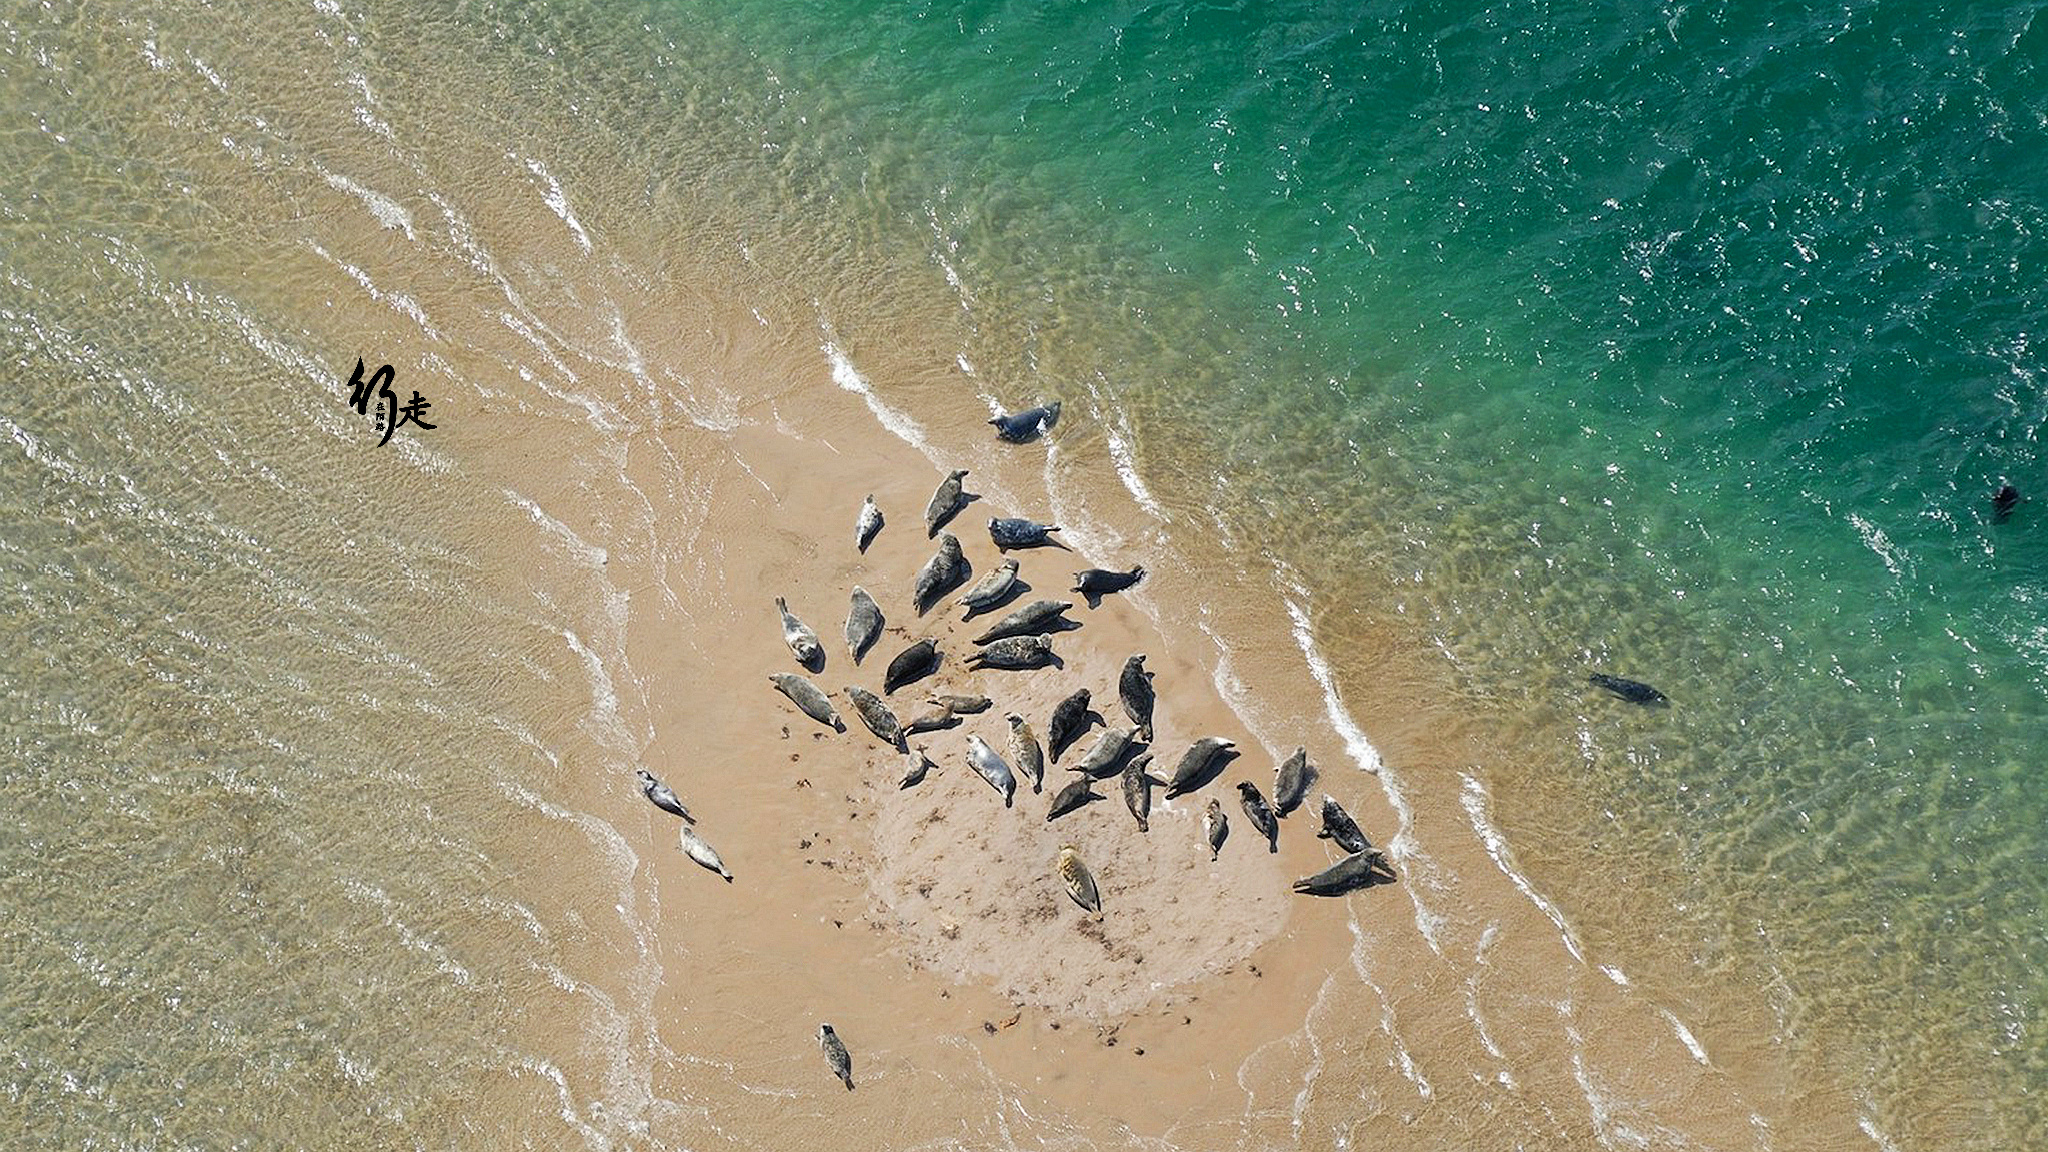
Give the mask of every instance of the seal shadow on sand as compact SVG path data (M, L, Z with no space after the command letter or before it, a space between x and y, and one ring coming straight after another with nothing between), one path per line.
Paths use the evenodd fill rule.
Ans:
M962 617L962 622L971 621L979 616L1007 606L1016 600L1024 593L1032 590L1032 586L1020 577L1013 581L1010 588L998 599L979 609L970 608L966 615Z

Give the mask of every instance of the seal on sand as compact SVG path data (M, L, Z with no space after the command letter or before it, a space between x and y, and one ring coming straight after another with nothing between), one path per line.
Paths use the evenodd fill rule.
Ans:
M1046 405L1038 406L1015 413L991 418L988 423L994 426L1000 439L1015 443L1027 442L1049 430L1057 423L1061 409L1061 402L1056 400Z
M938 486L927 507L928 538L937 535L939 529L966 500L962 482L969 471L963 469L950 472L947 478Z
M1275 814L1283 818L1300 804L1317 775L1316 769L1309 763L1304 746L1299 748L1277 768L1274 804Z
M788 609L785 598L777 596L775 603L781 616L783 627L783 637L800 664L814 671L822 665L824 652L816 634Z
M1160 782L1146 771L1153 759L1148 751L1133 757L1123 769L1121 782L1123 796L1142 833L1149 832L1150 787Z
M854 1090L850 1054L830 1024L821 1023L817 1035L823 1052L832 1071L844 1084L848 1091Z
M1255 828L1269 841L1269 852L1277 853L1278 822L1271 808L1254 783L1242 780L1237 786L1242 807Z
M846 641L853 661L857 666L867 650L879 636L883 628L884 619L878 605L869 593L858 584L851 591L849 614L845 626Z
M883 517L871 494L866 496L857 520L855 538L858 551L864 553L872 540L883 526Z
M1097 607L1103 596L1125 590L1140 581L1145 574L1145 569L1140 564L1127 572L1091 568L1076 573L1076 583L1072 591L1082 594L1091 608Z
M1206 737L1194 742L1181 759L1169 780L1166 798L1170 799L1195 788L1206 782L1210 769L1218 757L1235 746L1231 740L1215 737Z
M1016 784L1014 776L1008 764L978 735L970 735L968 761L976 772L1003 796L1005 808L1012 807Z
M1117 727L1108 729L1100 736L1080 762L1068 766L1068 770L1081 773L1085 776L1104 777L1118 773L1116 763L1129 748L1133 734L1133 729Z
M694 819L671 789L645 769L639 769L636 774L644 795L656 806L681 818L687 822L694 823Z
M978 581L955 601L969 608L967 618L998 605L1017 585L1018 560L1009 557L997 568Z
M1119 680L1119 694L1122 707L1137 729L1137 738L1148 743L1153 739L1152 719L1156 698L1151 681L1153 674L1142 667L1146 656L1141 654L1130 657L1123 667Z
M1103 799L1101 795L1092 790L1092 780L1085 776L1064 786L1055 796L1046 817L1048 823L1093 801Z
M1228 836L1228 822L1218 800L1212 798L1208 804L1203 817L1203 829L1205 838L1212 850L1212 862L1217 859L1222 845Z
M1059 526L1042 524L1024 518L991 518L989 525L990 536L998 548L1003 550L1051 545L1065 547L1050 539L1049 533L1060 531Z
M1378 852L1359 852L1346 857L1320 872L1293 882L1291 886L1294 892L1317 895L1340 895L1366 885L1381 875L1383 865Z
M720 858L717 852L690 827L685 825L680 827L680 847L689 857L702 866L720 874L729 884L734 878Z
M1325 793L1322 799L1321 817L1323 825L1317 834L1318 838L1330 839L1348 853L1362 852L1372 847L1356 823L1334 798Z
M992 706L992 702L987 696L967 694L934 694L927 698L929 702L946 707L955 713L963 715L976 714L987 710Z
M1097 886L1090 872L1080 859L1078 851L1072 844L1065 844L1060 849L1057 864L1057 871L1069 894L1077 904L1100 917L1101 913L1101 903Z
M792 673L774 673L769 676L775 687L798 706L805 714L836 731L844 731L843 725L825 693L809 680Z
M1655 688L1637 681L1595 672L1588 676L1590 682L1607 690L1616 696L1628 702L1643 705L1668 704L1668 698Z
M1011 728L1009 751L1018 771L1031 780L1034 794L1041 792L1045 765L1044 755L1035 733L1024 717L1010 712L1006 716Z
M1061 753L1085 732L1091 720L1101 719L1090 711L1090 690L1083 688L1063 699L1054 709L1048 725L1048 746L1052 761L1056 763Z
M1062 614L1072 606L1070 602L1049 600L1036 600L1013 611L992 625L973 641L977 644L987 644L1002 638L1056 630L1067 622L1061 619Z
M899 790L910 788L922 782L934 764L920 747L908 753L905 760L906 772L899 783Z
M941 657L936 645L928 638L912 644L892 659L885 673L884 680L885 693L893 693L897 688L935 672L939 666Z
M893 748L904 748L904 739L900 723L892 712L881 699L859 686L849 686L844 689L844 694L865 726L877 737Z
M1058 658L1052 649L1051 638L1043 636L1020 636L1005 638L994 642L967 657L964 663L970 669L987 668L1016 670L1027 670L1058 662Z
M955 727L961 722L952 709L943 705L936 705L914 717L902 726L905 736Z
M946 532L940 538L938 549L922 568L916 578L913 591L915 609L921 616L935 600L965 580L971 571L956 537Z

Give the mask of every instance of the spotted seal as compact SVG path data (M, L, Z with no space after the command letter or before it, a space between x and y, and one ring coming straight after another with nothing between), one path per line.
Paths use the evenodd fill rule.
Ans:
M1270 853L1277 853L1278 822L1269 804L1253 782L1242 781L1237 784L1241 806L1254 827L1268 841Z
M965 580L971 571L957 538L948 532L940 536L938 549L922 568L915 580L913 592L915 609L922 616L932 603Z
M1301 803L1318 774L1308 760L1305 747L1298 747L1276 770L1274 809L1276 815L1283 818Z
M883 526L883 516L870 493L865 498L857 519L855 538L858 552L864 553L873 539Z
M769 677L777 689L799 707L805 714L836 731L844 731L844 726L824 691L806 678L790 673L773 673Z
M1169 780L1166 797L1170 799L1196 788L1207 781L1209 772L1219 756L1235 747L1232 741L1216 737L1207 737L1195 741L1181 759Z
M849 1092L855 1088L852 1076L850 1054L830 1024L821 1022L817 1036L823 1053L832 1071L844 1084Z
M1045 546L1065 547L1052 539L1049 534L1061 530L1055 525L1048 525L1021 518L990 518L989 531L993 541L1000 550Z
M1141 654L1131 656L1125 663L1119 678L1119 696L1122 707L1137 729L1137 738L1148 743L1153 739L1152 719L1156 698L1152 682L1153 674L1142 667L1146 657Z
M777 596L775 602L782 619L783 637L800 664L814 671L822 666L824 654L820 643L815 633L788 609L785 598Z
M1099 917L1102 910L1099 892L1093 876L1080 858L1078 850L1073 844L1065 844L1060 847L1056 869L1069 895L1076 903Z
M945 522L967 501L962 482L969 472L963 469L950 472L937 488L929 503L926 511L928 538L936 535Z
M645 797L656 806L683 819L687 822L694 823L694 818L671 789L664 783L643 768L635 772Z
M1152 760L1150 752L1144 752L1132 757L1126 764L1121 774L1121 788L1127 807L1136 821L1141 833L1149 832L1150 791L1152 786L1161 783L1147 771Z
M849 612L845 627L845 636L852 659L857 666L867 650L881 634L884 624L884 618L879 606L869 593L858 584L851 591Z
M1050 430L1057 423L1061 410L1061 402L1056 400L1048 404L1034 407L1012 414L995 416L987 422L995 428L999 438L1008 442L1019 443L1027 442Z
M969 608L965 620L998 605L1017 587L1018 561L1014 558L1006 558L1000 566L983 577L955 601Z
M1322 799L1321 815L1322 825L1316 837L1332 840L1347 853L1359 853L1372 847L1370 843L1352 818L1333 797L1325 794Z
M1091 608L1098 607L1103 596L1125 590L1139 582L1147 574L1142 565L1138 565L1126 572L1093 568L1077 572L1075 577L1076 583L1072 591L1083 595Z
M1034 731L1024 717L1010 712L1006 717L1011 729L1009 751L1018 771L1031 780L1033 793L1041 793L1045 766L1045 758Z
M844 689L844 694L865 726L877 737L892 747L904 748L904 738L900 723L883 701L865 689L858 686L849 686Z
M1011 670L1027 670L1057 662L1058 656L1053 652L1051 638L1044 636L1020 636L998 640L970 655L964 662L969 669L987 668Z
M702 866L719 874L730 884L734 878L715 850L688 825L680 826L680 847L690 858Z
M1212 798L1208 804L1203 817L1203 830L1205 839L1212 851L1212 862L1218 858L1220 850L1228 835L1228 820L1217 799Z
M884 675L884 694L892 693L898 688L936 672L941 662L941 655L935 643L928 638L916 642L906 648L891 661Z
M970 735L968 761L976 772L1003 796L1005 807L1012 807L1016 785L1015 778L1008 764L978 735Z
M1052 631L1067 622L1060 618L1072 606L1070 602L1049 600L1036 600L1013 611L996 622L973 640L977 644L987 644L1002 638Z

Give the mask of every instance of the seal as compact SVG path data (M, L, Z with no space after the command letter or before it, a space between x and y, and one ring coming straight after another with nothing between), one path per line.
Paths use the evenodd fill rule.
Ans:
M1058 874L1070 896L1077 904L1100 917L1101 913L1101 900L1094 878L1079 856L1078 849L1070 843L1060 847L1056 868Z
M1153 759L1148 751L1134 756L1124 767L1121 778L1122 792L1128 808L1135 819L1141 833L1149 832L1150 788L1160 782L1146 771Z
M1060 755L1085 732L1091 721L1101 719L1089 709L1091 692L1084 687L1064 699L1054 708L1048 727L1048 747L1052 759L1056 764Z
M915 642L892 659L885 673L884 680L885 694L894 692L898 688L937 671L941 661L941 656L935 644L929 638Z
M1325 793L1322 799L1321 817L1323 825L1317 834L1318 838L1330 839L1348 853L1363 852L1372 847L1356 823L1334 798Z
M1009 415L1000 415L987 421L996 428L997 435L1002 440L1015 443L1027 442L1050 430L1056 423L1061 411L1061 402L1056 400L1048 404L1031 408Z
M1589 675L1589 682L1606 689L1616 696L1628 702L1643 705L1668 704L1668 698L1655 688L1637 681L1596 672Z
M987 644L1002 638L1061 630L1060 626L1068 623L1061 615L1072 606L1070 602L1049 600L1036 600L1013 611L1002 618L974 639L975 644Z
M939 529L968 500L962 482L968 474L968 469L951 471L937 488L928 505L926 512L929 538L937 535Z
M882 700L863 688L856 686L849 686L844 689L844 694L865 726L877 737L890 746L900 749L904 747L904 738L900 724L895 716Z
M852 1091L854 1087L851 1070L851 1059L847 1049L829 1023L821 1023L817 1035L822 1051L832 1071L844 1084L848 1091Z
M1041 793L1045 768L1045 758L1034 731L1023 717L1013 712L1005 715L1011 727L1009 750L1019 772L1031 780L1033 793Z
M987 668L1013 670L1027 670L1058 662L1050 638L1043 636L1022 636L1001 639L970 655L964 662L969 669Z
M1058 526L1041 524L1027 519L1017 518L990 518L989 529L992 540L1000 550L1044 546L1065 546L1051 539L1049 534L1060 530Z
M906 772L899 783L899 790L907 789L923 782L927 774L935 765L925 753L923 748L910 751L905 758Z
M822 647L815 633L788 609L785 598L777 597L774 601L782 618L783 637L800 664L815 672L822 666L824 656Z
M1006 808L1012 807L1016 784L1014 776L1008 764L978 735L970 735L969 740L969 763L974 770L1002 795Z
M1232 741L1216 737L1206 737L1194 742L1179 762L1169 781L1166 798L1170 799L1199 787L1209 779L1210 770L1220 756L1235 747Z
M903 726L905 736L955 727L961 722L953 710L943 705L938 705L914 717Z
M935 694L928 697L928 702L946 707L955 713L963 715L976 714L987 710L992 706L992 702L987 696L966 694Z
M645 769L639 769L636 774L644 795L656 806L681 818L687 822L694 823L694 818L671 789Z
M1212 862L1217 859L1221 848L1228 835L1228 822L1218 800L1212 798L1208 804L1203 817L1203 830L1205 838L1212 851Z
M680 827L680 847L690 858L702 866L719 874L730 884L734 877L723 863L717 852L690 827L685 825Z
M1146 573L1141 564L1125 572L1093 568L1076 573L1076 583L1072 591L1083 595L1091 609L1099 606L1102 596L1122 591L1138 583Z
M1068 767L1069 771L1079 772L1088 777L1105 777L1119 773L1118 762L1130 746L1133 734L1132 728L1110 728L1101 735L1082 760Z
M1307 791L1317 776L1317 772L1309 762L1304 747L1299 748L1276 769L1274 808L1276 815L1283 818L1301 803Z
M802 710L805 714L836 731L844 731L844 726L825 693L809 680L795 674L785 673L774 673L769 677L778 689Z
M855 538L858 552L864 553L873 539L883 526L883 516L870 493L865 498L857 519Z
M938 549L919 572L914 585L914 603L918 615L922 616L932 603L965 580L971 571L956 537L947 532L941 536Z
M857 666L865 653L883 631L884 619L878 605L867 591L856 584L851 591L849 614L845 626L846 641L853 661Z
M1991 497L1994 523L2005 523L2021 501L2021 495L2010 483L2003 484Z
M964 619L970 619L977 614L995 608L1017 588L1018 560L1009 557L996 569L985 576L966 591L956 602L966 606L969 610Z
M1145 655L1132 655L1125 663L1119 678L1119 696L1122 707L1137 729L1137 738L1148 743L1153 739L1152 719L1156 697L1151 681L1153 674L1143 668Z
M1340 895L1372 883L1381 873L1381 862L1377 852L1359 852L1346 857L1320 872L1293 882L1291 886L1294 892L1315 895Z
M1092 780L1084 777L1065 785L1055 796L1046 817L1048 823L1093 801L1103 799L1101 795L1092 790Z
M1240 796L1240 804L1255 828L1269 842L1269 853L1277 853L1278 821L1264 797L1252 782L1242 780L1237 786Z

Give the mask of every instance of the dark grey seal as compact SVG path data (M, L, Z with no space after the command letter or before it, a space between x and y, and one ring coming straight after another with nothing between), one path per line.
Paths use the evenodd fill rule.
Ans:
M928 538L936 535L945 522L967 501L962 482L969 471L963 470L952 471L936 490L927 507Z
M1076 573L1076 584L1072 590L1083 595L1091 609L1097 607L1103 596L1122 591L1138 583L1145 576L1145 570L1140 564L1127 572L1092 568Z
M1373 847L1355 822L1333 797L1325 794L1322 800L1321 816L1323 825L1317 834L1318 838L1330 839L1348 853L1360 853Z
M1212 850L1212 862L1217 859L1221 848L1228 835L1228 822L1218 800L1212 798L1208 804L1203 817L1203 828L1205 839Z
M857 520L855 538L858 551L864 553L872 540L881 529L884 523L881 511L870 494L866 496Z
M930 703L941 705L960 715L977 714L987 710L992 706L992 702L987 696L967 694L934 694L927 698Z
M1277 853L1278 821L1264 797L1252 782L1242 781L1237 785L1240 795L1241 806L1256 829L1268 840L1270 853Z
M1062 752L1084 733L1092 721L1101 719L1090 710L1090 690L1080 689L1064 699L1053 710L1048 726L1048 748L1052 761L1056 764Z
M1384 867L1377 852L1359 852L1346 857L1320 872L1293 882L1292 890L1297 893L1320 895L1340 895L1370 884L1382 875Z
M858 665L867 650L880 635L884 625L884 617L873 597L857 584L851 591L849 614L845 626L846 639L853 662Z
M2022 499L2016 488L2008 483L2003 485L1992 495L1993 515L1993 523L2003 523L2007 521Z
M1274 802L1275 814L1283 818L1301 803L1317 775L1316 769L1309 763L1304 746L1299 748L1277 768Z
M1045 758L1034 731L1023 717L1013 712L1006 716L1011 728L1009 751L1018 771L1031 780L1033 793L1042 792L1042 784L1045 768Z
M1641 705L1668 704L1668 698L1658 690L1644 683L1596 672L1588 676L1590 682L1603 688L1625 701Z
M1052 539L1049 534L1060 530L1058 526L1042 524L1023 518L990 518L989 529L992 540L1002 550L1052 545L1050 546L1065 547Z
M656 806L681 818L685 821L694 823L694 818L671 789L645 769L638 769L637 775L643 794Z
M1106 777L1119 772L1118 762L1129 748L1134 730L1127 728L1110 728L1101 735L1083 758L1067 769L1093 777Z
M1152 719L1156 698L1151 681L1153 674L1142 667L1146 656L1141 654L1130 657L1124 665L1119 680L1119 696L1122 707L1137 729L1137 738L1148 743L1153 739Z
M897 688L936 672L941 662L941 655L936 645L928 638L914 643L893 658L885 672L884 681L884 693L893 693Z
M904 748L904 737L899 721L882 700L863 688L856 686L849 686L844 689L844 694L866 727L877 737L892 747Z
M730 884L734 877L723 863L717 852L690 827L685 825L680 827L680 847L690 858L702 866L719 874Z
M1093 801L1103 799L1101 795L1093 791L1091 778L1083 777L1064 786L1055 796L1046 817L1048 823Z
M978 735L970 735L968 761L976 772L1003 796L1006 809L1012 806L1016 786L1014 774L1007 763Z
M1181 759L1169 780L1166 797L1170 799L1196 788L1207 782L1212 767L1221 755L1235 747L1233 742L1223 738L1207 737L1194 742Z
M808 680L798 675L787 673L774 673L769 676L775 687L800 708L805 714L836 731L844 731L844 726L824 691Z
M1036 600L1013 611L996 622L973 640L977 644L987 644L1001 638L1060 630L1061 626L1069 623L1061 617L1072 606L1070 602L1049 600Z
M970 610L964 619L970 619L975 615L999 605L1017 586L1018 561L1010 557L967 590L956 602L966 606Z
M1061 411L1061 401L1054 401L1048 404L1031 408L1012 414L991 418L988 423L994 426L1000 439L1015 443L1027 442L1050 430L1056 423Z
M966 657L965 665L971 669L986 668L1013 670L1027 670L1058 662L1050 638L1043 636L1020 636L999 640Z
M1153 785L1164 783L1147 773L1152 757L1148 751L1132 757L1125 765L1121 778L1122 795L1142 834L1149 831L1150 790Z
M908 753L905 760L906 772L899 783L899 790L907 789L922 783L930 769L936 766L920 747Z
M854 1090L850 1054L830 1024L821 1023L817 1035L823 1052L833 1073L841 1080L849 1091Z
M782 619L783 637L800 664L813 671L817 671L822 665L824 656L822 647L815 633L788 609L785 598L776 596L775 602Z
M923 615L933 602L965 581L970 572L970 567L964 557L958 539L949 532L941 535L937 551L919 572L914 585L914 605L918 614Z

